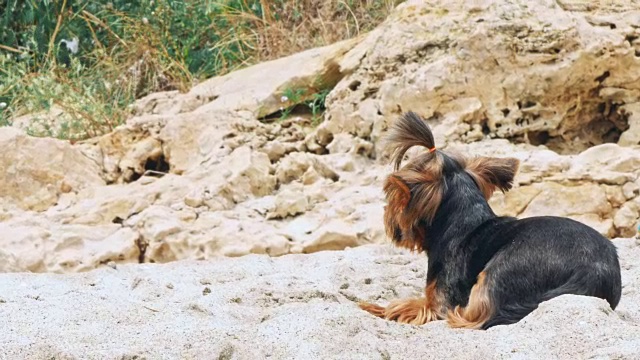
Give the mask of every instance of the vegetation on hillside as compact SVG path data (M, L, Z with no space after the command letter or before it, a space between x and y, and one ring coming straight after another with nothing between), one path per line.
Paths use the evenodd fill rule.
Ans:
M28 129L34 135L78 139L96 136L110 130L126 119L128 106L135 100L152 92L167 90L187 90L196 82L246 66L352 37L370 30L382 21L401 0L112 0L0 0L0 125L9 125L23 114L43 114L29 119L37 122ZM63 113L62 121L52 122L51 117Z

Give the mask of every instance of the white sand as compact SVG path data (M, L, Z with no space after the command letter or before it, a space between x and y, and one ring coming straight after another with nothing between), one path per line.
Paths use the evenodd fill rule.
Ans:
M517 325L495 327L487 331L449 329L442 320L419 327L394 323L375 318L360 310L352 300L363 299L384 303L395 298L421 294L425 280L426 258L406 254L386 246L372 245L340 252L324 252L308 255L289 255L278 258L254 255L234 259L228 258L205 262L183 261L162 265L145 264L103 268L86 273L66 275L44 274L1 274L0 282L0 359L364 359L640 359L640 247L631 239L614 240L619 245L623 267L623 296L619 308L611 313L606 302L595 298L565 296L549 301Z

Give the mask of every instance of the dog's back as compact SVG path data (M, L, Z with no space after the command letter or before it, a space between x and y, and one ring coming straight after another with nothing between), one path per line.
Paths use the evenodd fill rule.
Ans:
M487 238L486 233L476 240L487 244L501 244L482 271L488 290L489 301L493 304L494 312L490 319L483 325L484 329L497 325L515 323L531 312L542 302L563 294L569 294L593 296L605 299L614 310L621 298L621 282L620 267L616 249L612 242L590 227L577 221L565 218L545 216L503 222L492 227L492 234ZM473 242L475 237L472 233L468 240Z

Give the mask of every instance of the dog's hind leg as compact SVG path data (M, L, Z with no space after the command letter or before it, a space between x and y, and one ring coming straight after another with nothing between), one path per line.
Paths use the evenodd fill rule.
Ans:
M453 328L481 329L484 323L488 321L493 315L495 311L495 304L491 294L490 282L487 278L487 274L483 271L478 275L476 284L472 287L467 305L464 307L457 306L448 312L447 317L448 324Z
M444 318L442 310L442 298L437 291L434 281L426 286L424 298L415 298L392 301L386 308L378 305L363 302L359 304L362 309L378 317L393 321L415 325L422 325L428 322Z
M618 294L620 293L620 282L614 278L612 282L607 276L612 275L586 272L578 272L571 277L567 282L558 287L547 291L541 295L533 293L528 298L499 305L493 316L481 327L484 329L499 325L507 325L517 323L532 312L537 309L540 303L547 301L559 296L567 294L599 297L608 301L612 309L614 310L620 298Z

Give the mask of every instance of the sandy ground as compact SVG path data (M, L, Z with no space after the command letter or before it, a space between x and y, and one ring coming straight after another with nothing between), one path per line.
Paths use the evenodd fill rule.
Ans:
M443 320L416 327L376 319L360 310L353 301L360 299L383 303L396 298L421 294L425 280L426 257L406 254L389 246L373 245L341 251L271 258L259 255L204 261L181 261L163 265L145 264L102 268L85 273L67 275L45 274L0 274L0 359L409 359L640 359L640 248L633 239L617 239L623 268L623 296L619 307L613 313L606 302L589 297L565 296L548 301L518 324L493 328L487 331L448 329Z

